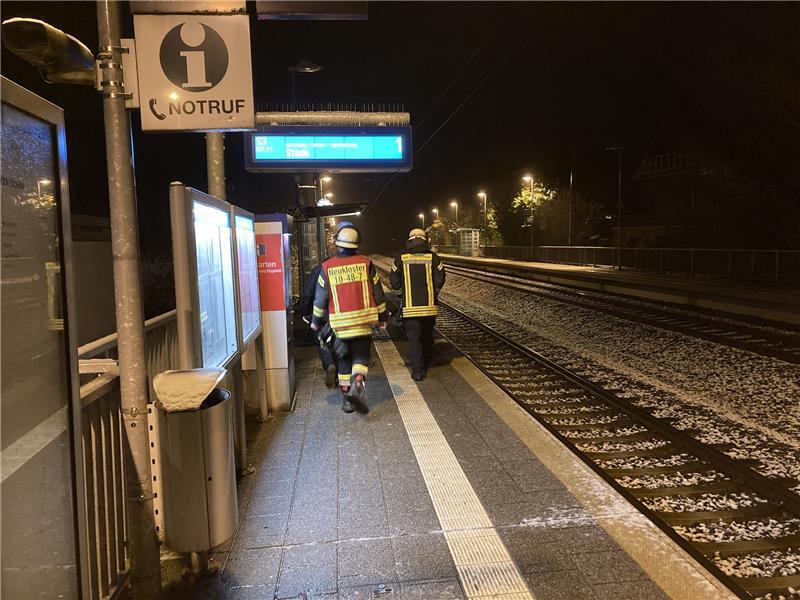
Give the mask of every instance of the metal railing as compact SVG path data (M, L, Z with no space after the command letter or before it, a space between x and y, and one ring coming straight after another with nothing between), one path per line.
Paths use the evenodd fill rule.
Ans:
M532 251L529 246L487 246L483 248L484 257L534 261L587 266L615 266L620 263L623 268L650 272L715 276L782 281L800 281L800 250L710 249L686 248L622 248L621 259L617 248L601 246L539 246Z
M86 511L89 556L83 558L89 563L91 599L96 600L117 598L126 587L128 563L126 550L125 487L124 459L126 451L120 406L119 374L115 364L118 337L115 333L80 347L78 353L82 381L81 392ZM177 365L177 325L174 310L145 322L145 345L146 367L150 384L150 399L154 398L152 379L154 375Z

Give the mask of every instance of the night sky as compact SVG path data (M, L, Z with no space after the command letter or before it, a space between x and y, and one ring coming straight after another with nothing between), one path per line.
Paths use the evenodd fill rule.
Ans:
M554 186L567 183L572 165L577 191L610 208L616 201L616 155L603 149L616 143L625 146L624 187L626 191L642 157L660 139L671 136L708 162L729 165L744 189L759 191L758 219L796 220L800 177L796 169L800 155L800 8L799 4L597 3L379 3L370 3L368 22L258 22L251 6L252 56L256 103L279 103L291 100L291 79L286 67L306 58L323 66L321 74L297 75L297 102L400 103L411 113L415 148L419 148L466 97L474 94L414 159L413 171L395 177L371 210L360 218L367 250L392 250L399 246L421 210L442 209L451 198L478 206L477 190L485 189L492 198L514 195L522 174L530 171ZM101 100L90 88L44 85L36 72L3 48L2 73L65 108L68 131L72 211L103 216L107 210ZM169 251L168 183L175 180L206 189L204 143L202 134L142 134L134 114L135 159L144 252ZM244 173L241 134L226 134L228 200L257 213L293 205L296 195L291 176ZM95 3L2 2L2 17L27 16L44 19L97 49ZM390 175L338 175L332 187L337 201L373 201ZM445 95L441 95L478 47L483 46ZM125 25L132 34L132 20L125 14ZM636 209L632 197L625 210Z

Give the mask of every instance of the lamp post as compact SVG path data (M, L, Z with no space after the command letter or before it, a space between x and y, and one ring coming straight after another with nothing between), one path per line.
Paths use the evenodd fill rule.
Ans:
M486 246L486 237L488 234L488 223L487 200L487 194L481 190L477 195L482 199L484 204L483 208L484 216L484 246Z
M439 211L437 208L433 208L432 211L434 214L434 222L439 219L438 218Z
M534 178L530 175L525 175L522 179L530 185L530 237L531 259L533 259L534 247Z
M456 228L458 225L458 201L454 200L450 202L450 206L454 207L455 211L455 222Z
M622 206L621 183L622 146L617 145L604 148L608 151L617 151L618 155L618 189L617 212L617 226L618 230L617 243L618 250L617 255L617 269L621 271L622 233L622 227L621 210Z
M308 60L302 60L297 63L286 68L291 74L292 102L292 107L294 110L296 101L295 86L295 73L316 73L322 71L323 67Z
M425 214L422 212L418 214L418 216L421 220L422 224L422 228L424 231L425 227Z

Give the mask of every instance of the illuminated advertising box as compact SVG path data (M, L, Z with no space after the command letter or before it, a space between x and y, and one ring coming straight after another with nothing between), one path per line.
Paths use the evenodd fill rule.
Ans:
M410 171L412 164L411 127L321 127L297 126L293 127L268 127L255 132L245 133L245 162L247 170L254 172L399 172Z
M237 323L232 242L231 216L227 205L210 197L205 198L195 192L192 199L197 282L197 296L199 312L199 326L203 367L223 367L238 351Z
M242 347L247 346L252 337L260 331L260 311L258 273L254 221L253 215L234 207L233 212L235 229L238 288L242 335Z

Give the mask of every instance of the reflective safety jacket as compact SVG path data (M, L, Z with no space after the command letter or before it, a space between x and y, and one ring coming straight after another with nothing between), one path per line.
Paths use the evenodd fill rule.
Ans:
M437 254L431 251L425 243L411 243L409 251L396 257L390 275L390 282L393 289L400 291L403 318L436 316L438 312L438 295L445 282L445 276L444 265Z
M371 335L373 325L386 318L386 307L383 289L374 265L370 259L359 254L347 255L339 255L324 261L317 283L313 309L312 324L318 327L327 319L338 338L345 339Z

